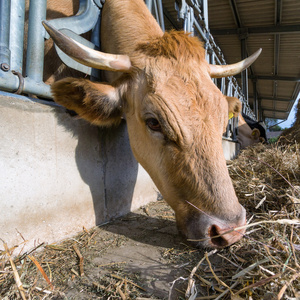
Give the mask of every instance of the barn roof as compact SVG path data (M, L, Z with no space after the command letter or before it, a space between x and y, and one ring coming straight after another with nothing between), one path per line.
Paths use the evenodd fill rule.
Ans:
M246 38L246 50L249 55L259 48L263 49L262 53L257 61L250 70L249 75L249 102L253 104L253 82L256 81L258 97L261 101L261 106L263 117L282 119L287 119L293 105L300 91L300 0L263 0L259 1L243 0L217 0L219 1L208 0L209 26L211 32L223 52L227 62L231 63L241 58L241 39Z

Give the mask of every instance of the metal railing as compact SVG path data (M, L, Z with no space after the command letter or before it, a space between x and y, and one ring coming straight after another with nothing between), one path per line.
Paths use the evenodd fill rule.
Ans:
M25 70L23 70L24 35L25 15L25 0L0 0L0 90L21 94L32 94L45 99L52 99L49 85L43 83L44 61L44 40L50 38L42 26L42 21L46 19L47 0L30 0L28 24L26 60ZM77 39L91 47L95 48L95 44L99 46L99 26L95 26L99 19L100 11L103 3L99 0L80 0L80 7L78 13L74 16L66 18L55 19L50 21L56 28L60 29L64 28L64 34L73 34L73 38ZM58 50L58 54L67 65L80 71L90 75L94 75L92 69L81 65L72 60ZM85 42L78 35L87 32L95 27L92 35L93 43Z
M26 73L23 69L24 33L25 17L25 1L13 0L0 0L0 89L9 92L15 92L19 94L24 93L32 94L46 98L51 98L50 88L42 80L44 53L44 31L41 25L41 21L45 19L46 15L46 0L31 0L29 14L28 41L26 67Z

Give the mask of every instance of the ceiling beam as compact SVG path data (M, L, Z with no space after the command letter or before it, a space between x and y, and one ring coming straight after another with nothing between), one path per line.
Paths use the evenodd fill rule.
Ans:
M268 76L270 75L249 75L249 77L250 79L263 80L283 81L300 82L300 77L292 77L286 76L274 75ZM241 76L239 75L235 75L236 78L241 78Z
M241 21L237 6L236 1L237 0L229 0L229 2L233 15L234 20L238 28L244 27L242 25L242 21Z
M269 96L260 96L260 98L262 101L265 100L269 100L281 102L293 102L296 100L294 99L280 98L276 98ZM249 98L253 98L253 97L252 93L250 96L249 94Z
M262 107L262 109L265 113L266 111L270 112L274 112L277 113L275 112L280 113L288 113L291 111L287 110L275 110L270 108Z
M269 100L281 102L292 102L296 101L294 99L278 98L270 97L266 97L262 96L261 99L262 100Z
M280 55L280 34L275 34L274 37L274 73L272 73L276 76L278 76L279 61ZM274 16L276 26L280 25L281 23L281 12L282 4L281 0L276 0L275 5L275 18ZM276 97L277 97L277 90L278 85L277 81L274 81L273 84L273 96ZM273 109L276 110L276 101L273 101Z
M244 34L245 32L250 35L259 34L278 34L295 33L299 33L300 31L300 25L273 25L275 26L257 27L246 27L240 28L218 29L211 29L210 31L213 36L222 35L237 35Z

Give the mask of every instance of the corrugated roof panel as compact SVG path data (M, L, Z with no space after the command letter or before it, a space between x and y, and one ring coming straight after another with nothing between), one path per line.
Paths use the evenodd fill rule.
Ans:
M258 1L248 0L239 0L236 1L239 14L242 22L242 26L250 27L263 26L274 25L275 5L275 0L262 0Z
M282 1L282 15L281 24L287 25L300 24L300 1L298 0L286 0Z
M286 111L287 111L289 106L288 103L288 102L279 101L275 101L275 110Z
M258 74L264 75L268 75L272 73L274 68L274 36L272 35L254 35L249 37L247 41L248 51L249 55L250 54L254 53L257 49L262 48L262 52L257 60L254 64L253 66L253 70Z
M293 96L293 92L296 86L296 82L284 81L277 81L277 97L280 98L291 99Z
M231 8L228 0L219 0L217 1L208 1L208 10L209 26L212 30L214 28L218 28L221 26L224 28L234 28L237 26L236 25L233 18Z
M268 76L270 80L257 79L257 89L259 98L271 98L276 97L290 100L296 98L300 90L299 85L297 82L278 80L283 77L291 77L300 78L300 32L273 34L275 33L263 33L268 26L272 31L272 26L276 26L276 12L281 10L281 17L279 21L281 25L300 25L300 0L283 0L279 1L269 0L262 0L258 1L248 0L228 0L217 1L209 0L209 6L217 9L209 12L210 20L210 28L218 30L227 29L237 29L237 24L231 24L234 19L234 14L232 9L228 10L231 2L236 2L237 14L241 22L241 27L260 28L262 32L259 34L249 34L246 39L247 54L251 54L259 48L263 49L262 53L256 62L252 66L253 74L249 71L249 75L260 76ZM237 32L236 34L223 36L216 36L215 39L225 55L225 59L230 63L235 62L240 55L241 51L241 45ZM284 119L288 117L288 113L271 111L275 109L283 111L291 109L293 102L276 101L264 99L262 107L269 109L263 113L265 116ZM249 94L249 103L253 103L253 89L252 82L250 79L248 84ZM219 1L223 7L224 12L217 8ZM272 76L278 76L277 82ZM231 11L231 15L227 16L229 11ZM282 6L276 8L279 3Z
M273 109L273 101L271 100L262 100L262 107L265 109Z
M258 91L259 89L260 97L266 96L270 97L273 96L273 82L269 80L258 80L257 85Z
M279 68L278 70L280 75L285 76L300 76L300 33L296 33L292 34L282 34L280 37L280 49ZM299 14L299 18L300 20L300 16Z
M264 110L264 114L263 112L264 117L269 118L279 119L283 120L287 118L287 113L273 112L275 111L269 110Z
M225 59L228 64L234 63L240 60L241 58L241 53L239 48L240 42L237 36L234 35L230 36L216 36L215 41L218 45L222 45L221 49L224 55Z

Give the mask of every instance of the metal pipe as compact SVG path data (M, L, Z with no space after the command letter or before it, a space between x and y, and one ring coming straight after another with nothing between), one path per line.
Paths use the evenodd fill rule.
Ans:
M245 97L248 104L248 73L247 69L243 71L242 70L241 76L242 90ZM245 38L241 38L241 56L242 60L246 58L247 57L246 44L246 40Z
M23 83L23 87L22 92L26 94L32 94L42 98L51 99L53 98L51 93L50 86L46 84L43 82L35 82L37 81L30 79L32 78L24 78L22 79ZM0 86L1 90L9 92L13 92L17 91L19 87L21 82L19 77L12 74L12 72L7 72L6 71L5 76L1 76L3 72L0 71Z
M23 60L23 49L24 33L25 11L25 1L15 0L10 0L12 8L10 14L10 39L9 46L11 53L11 70L14 70L22 74Z
M10 12L11 4L10 0L0 0L0 62L1 70L6 71L10 70L10 56L9 43L10 21Z
M208 23L208 0L203 0L203 13L204 21L206 29L208 29L209 28Z
M257 92L257 83L254 79L253 84L253 110L256 118L258 118L258 107Z
M37 82L41 82L43 79L44 53L44 39L45 31L42 25L42 21L46 19L47 0L30 0L29 15L28 38L26 68L26 76L32 79Z
M99 7L91 0L80 0L80 5L79 10L75 16L60 18L55 19L47 21L52 25L58 30L63 29L68 29L79 35L87 32L94 28L98 20L98 17L100 13ZM50 38L49 34L44 30L46 40Z
M91 42L95 45L95 49L101 49L100 33L101 19L101 14L99 14L98 20L95 26L92 31L91 40ZM92 68L91 75L91 80L94 81L101 79L101 71L97 69Z
M160 25L162 30L165 31L164 16L163 11L162 0L156 0L157 2L158 12L158 16L160 21Z
M152 13L152 8L153 0L146 0L146 4L150 12Z

